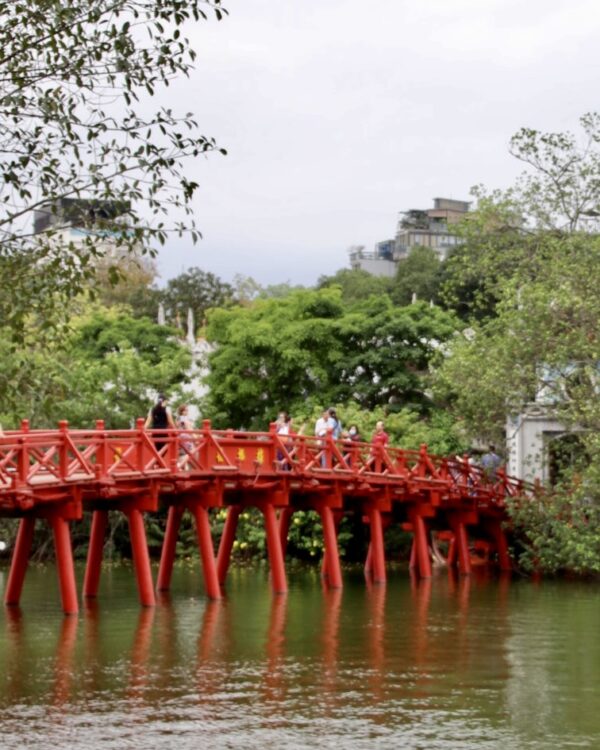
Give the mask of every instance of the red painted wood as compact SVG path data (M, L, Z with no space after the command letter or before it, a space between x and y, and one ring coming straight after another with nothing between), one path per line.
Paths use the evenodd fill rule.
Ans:
M163 496L171 506L158 579L158 588L168 588L174 558L178 523L184 510L202 496L202 508L230 506L215 565L207 556L205 582L212 595L217 595L211 570L215 569L218 582L224 584L241 508L258 507L263 511L274 592L288 589L283 561L290 516L299 509L316 509L324 520L325 553L323 571L329 580L340 581L335 522L345 513L360 511L370 519L371 541L364 571L375 580L386 580L383 527L393 521L414 532L411 566L416 564L421 578L432 575L426 523L438 531L453 530L448 563L457 554L462 573L469 572L467 525L473 542L492 539L500 568L508 571L511 566L503 523L509 520L505 511L505 497L535 497L536 489L499 471L500 481L491 486L478 468L463 461L431 455L423 445L418 452L387 446L382 452L363 442L348 446L329 437L325 443L310 435L290 436L285 442L286 461L276 461L284 443L272 428L268 433L217 431L205 420L200 430L189 431L187 450L182 447L178 430L166 431L164 447L158 453L151 433L138 419L134 429L111 431L99 420L92 430L72 430L64 420L57 430L34 430L25 420L18 431L6 431L0 438L0 516L22 517L4 600L13 604L19 602L36 518L51 520L57 539L57 550L63 561L59 574L69 610L74 608L69 569L68 520L81 517L82 508L95 510L83 591L86 596L97 595L106 515L109 508L127 513L141 603L155 604L142 512L154 512ZM200 510L199 541L207 555L208 515Z
M85 575L84 579L83 594L86 597L96 597L98 590L100 578L105 534L108 522L108 512L103 510L94 510L92 516L92 520Z
M181 520L184 512L184 506L174 505L169 508L166 527L165 534L161 551L161 556L157 581L157 591L165 591L169 590L176 551L176 547Z

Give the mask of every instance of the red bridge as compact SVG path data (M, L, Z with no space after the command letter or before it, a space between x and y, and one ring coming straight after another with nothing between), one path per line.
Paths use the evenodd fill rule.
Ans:
M523 483L500 472L492 483L469 461L429 455L425 446L416 451L300 436L279 436L273 424L269 433L214 431L208 420L196 431L146 431L141 419L133 430L106 430L101 420L93 430L72 430L62 421L56 431L30 430L26 419L18 430L0 436L0 516L21 518L5 594L5 604L19 604L37 519L43 519L52 526L63 609L67 614L79 611L69 523L82 518L84 510L93 513L83 591L85 597L97 596L108 513L117 510L127 516L140 601L147 607L156 603L143 514L168 506L168 517L156 587L161 591L169 588L180 521L187 510L195 520L207 597L219 599L227 573L239 516L245 507L257 507L263 513L273 592L287 591L284 561L289 524L295 510L314 510L321 516L324 539L323 578L331 588L343 586L337 542L337 529L343 514L358 513L370 529L370 544L364 572L377 582L385 582L384 529L394 523L414 534L410 566L423 578L431 577L432 537L448 540L447 564L457 564L462 575L471 573L470 543L478 543L503 570L511 569L503 523L506 519L505 498L525 493ZM213 549L209 509L227 508L227 516L216 558Z

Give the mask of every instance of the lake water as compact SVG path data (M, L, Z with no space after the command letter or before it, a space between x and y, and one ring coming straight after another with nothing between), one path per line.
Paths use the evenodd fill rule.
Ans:
M104 570L99 599L83 608L79 617L62 617L53 567L33 568L28 572L21 608L0 609L0 747L143 748L350 748L497 749L600 748L600 584L499 579L480 572L467 580L439 570L432 581L416 583L403 569L391 571L388 586L367 586L360 571L345 571L343 592L322 590L317 570L291 569L289 594L272 597L265 569L232 569L224 601L206 601L197 567L190 562L175 569L171 594L152 609L139 608L132 570L125 566ZM5 587L7 570L1 569L0 588Z

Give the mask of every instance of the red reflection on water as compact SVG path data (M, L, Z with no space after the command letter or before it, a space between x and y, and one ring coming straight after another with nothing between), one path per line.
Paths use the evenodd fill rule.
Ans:
M226 600L207 600L204 609L197 641L196 652L196 674L197 688L201 703L207 703L211 696L219 691L223 679L223 671L221 665L217 663L216 647L217 635L229 628L226 617L227 605Z
M285 685L283 664L284 658L285 634L288 600L287 595L281 594L272 597L270 606L269 619L266 637L266 666L262 683L262 690L267 700L285 700Z
M328 696L335 698L337 679L339 642L339 630L342 595L342 589L324 589L322 598L323 608L323 615L321 629L322 657L322 690Z
M7 686L10 697L19 697L23 691L23 676L25 672L22 666L24 647L24 625L23 614L21 608L17 606L6 606L4 610L6 618L6 634L9 647L7 650L7 662L4 667Z
M153 627L155 612L155 607L141 607L139 614L131 648L129 681L126 696L135 699L141 699L149 683L149 668L148 661L151 650Z
M371 668L369 680L372 695L379 700L384 691L385 668L385 608L387 589L385 585L375 584L367 578L366 583L366 593L369 616L367 634L367 645L369 652L369 661Z
M77 639L77 634L79 621L77 616L64 616L59 634L57 644L54 671L55 676L51 703L54 707L60 707L69 700L73 682L73 671L74 652Z

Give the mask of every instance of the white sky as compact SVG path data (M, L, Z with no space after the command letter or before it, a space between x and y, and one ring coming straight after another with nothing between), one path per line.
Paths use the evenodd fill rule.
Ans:
M231 280L236 273L250 275L263 284L287 281L307 284L348 264L347 247L360 243L371 249L376 241L394 236L399 210L429 207L434 196L468 199L470 186L507 187L522 168L507 152L509 137L523 125L544 130L577 130L579 115L600 108L598 97L600 5L596 0L383 0L223 0L230 15L219 23L212 20L194 27L193 35L199 58L193 78L168 88L169 102L175 109L194 111L205 135L213 136L230 154L196 161L190 171L202 186L195 201L196 219L205 238L195 246L188 240L172 241L158 256L163 281L194 265Z

